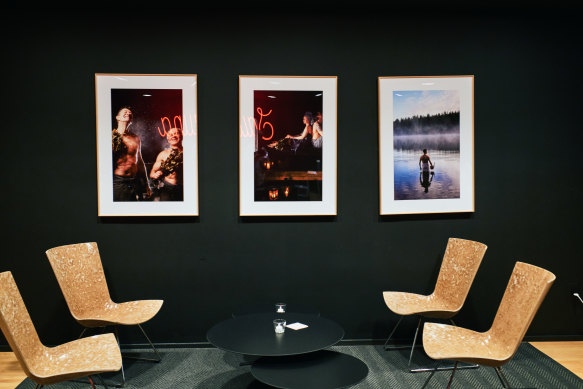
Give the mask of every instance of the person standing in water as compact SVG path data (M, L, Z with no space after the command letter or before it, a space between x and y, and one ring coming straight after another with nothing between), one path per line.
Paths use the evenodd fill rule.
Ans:
M427 149L423 149L423 155L420 157L419 162L419 166L420 170L429 172L429 170L434 168L434 165L430 158L430 157L427 153Z

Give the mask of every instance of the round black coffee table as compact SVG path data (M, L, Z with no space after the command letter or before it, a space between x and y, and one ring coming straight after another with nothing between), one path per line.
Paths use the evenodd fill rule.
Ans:
M344 330L334 321L312 314L290 313L280 314L273 312L242 315L218 323L207 332L207 340L219 349L240 354L264 357L254 361L251 371L255 378L262 382L279 388L298 389L316 388L321 389L343 388L354 385L366 377L368 369L364 363L356 358L342 353L331 351L320 351L335 344L343 338ZM309 326L298 331L286 327L284 334L275 334L273 326L273 319L283 318L290 324L298 322Z

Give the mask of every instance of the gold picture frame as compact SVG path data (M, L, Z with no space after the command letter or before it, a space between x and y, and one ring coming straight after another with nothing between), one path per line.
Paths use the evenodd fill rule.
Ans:
M239 76L239 182L240 216L265 216L336 215L337 169L337 76Z
M96 100L96 125L98 180L98 216L198 216L198 153L197 74L114 74L96 73L95 78Z
M379 194L381 215L475 212L474 167L474 75L457 76L429 76L378 77L379 106Z

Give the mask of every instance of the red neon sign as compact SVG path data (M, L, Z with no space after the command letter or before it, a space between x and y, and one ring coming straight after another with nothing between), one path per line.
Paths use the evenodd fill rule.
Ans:
M271 114L272 110L270 110L267 114L263 114L263 111L261 107L257 107L257 111L260 116L259 124L256 123L256 129L260 131L264 129L268 125L271 129L271 134L268 138L262 135L262 139L267 141L272 139L274 134L274 130L273 125L269 122L265 121L264 123L263 121L263 126L261 125L262 123L263 118L268 116Z

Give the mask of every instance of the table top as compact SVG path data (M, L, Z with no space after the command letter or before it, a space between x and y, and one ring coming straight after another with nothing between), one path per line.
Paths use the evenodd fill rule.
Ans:
M280 314L274 312L270 313L261 313L238 316L221 322L212 327L207 333L207 338L210 343L222 350L248 355L263 356L285 356L302 354L317 351L332 346L342 339L345 333L342 327L333 321L313 314L287 313ZM297 330L286 328L283 334L274 333L273 319L284 318L290 324L297 322L308 325L308 328Z

